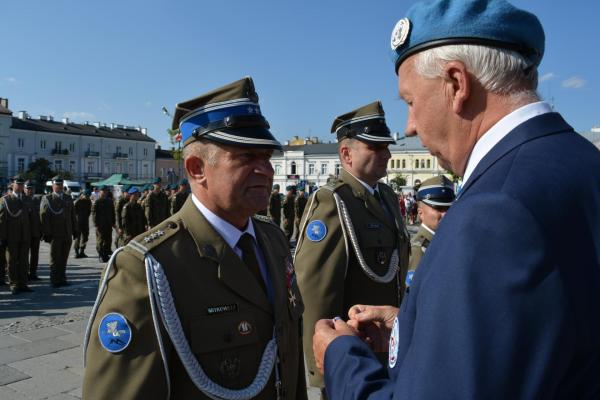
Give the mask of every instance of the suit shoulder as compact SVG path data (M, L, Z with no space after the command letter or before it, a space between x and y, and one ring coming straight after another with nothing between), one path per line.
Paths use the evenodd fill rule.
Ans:
M281 233L281 228L280 228L273 222L271 218L261 215L257 214L252 217L254 223L268 232L277 232Z
M147 253L155 250L165 243L169 239L181 231L183 226L182 221L176 214L160 223L160 224L145 232L139 235L129 242L125 249L126 252L134 254L138 259L143 259Z

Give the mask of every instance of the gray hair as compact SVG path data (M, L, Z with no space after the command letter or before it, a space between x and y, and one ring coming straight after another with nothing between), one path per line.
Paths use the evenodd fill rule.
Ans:
M521 103L525 101L537 101L541 98L536 91L538 82L538 72L536 66L527 61L523 56L516 52L504 49L472 44L460 44L456 45L448 45L432 48L419 53L415 62L415 70L422 76L426 78L433 78L442 77L444 64L451 61L461 61L469 71L487 91L506 97L512 103Z
M209 142L205 140L198 140L189 144L184 147L182 155L184 160L191 156L194 156L200 158L204 161L211 166L215 166L217 162L217 155L220 149L216 144Z

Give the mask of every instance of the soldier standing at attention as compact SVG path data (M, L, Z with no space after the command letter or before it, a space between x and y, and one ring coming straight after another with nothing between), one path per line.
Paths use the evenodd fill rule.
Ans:
M168 197L161 189L161 178L157 177L153 182L153 190L148 193L145 202L145 209L146 217L149 229L159 224L168 217L169 204Z
M409 236L401 217L395 192L388 186L378 181L386 175L387 163L391 156L388 146L395 142L386 124L381 103L377 101L340 116L333 121L332 132L337 135L339 156L342 168L339 178L322 187L312 195L303 215L295 257L295 265L298 272L298 280L306 305L304 317L304 346L311 385L322 388L322 398L326 398L323 377L317 369L312 350L312 340L315 323L322 318L346 317L350 308L356 304L399 305L403 294L409 254ZM378 354L381 360L387 359L387 352Z
M121 216L123 236L123 243L120 245L124 246L135 237L143 233L147 224L145 214L142 206L138 202L141 193L137 187L131 187L128 193L129 201L124 206L122 210L122 216Z
M115 224L115 211L113 201L108 196L108 187L102 184L99 188L100 191L98 200L92 205L92 215L93 221L96 227L97 252L103 262L107 262L112 252L111 248L112 240L112 231Z
M190 189L188 180L184 177L179 184L179 190L173 197L171 201L171 215L175 214L180 210L187 199L190 193Z
M115 207L115 218L116 222L117 234L115 240L115 248L123 246L123 242L124 236L123 237L122 218L122 212L123 208L129 201L129 195L128 190L131 188L128 186L123 186L121 191L121 195L116 202Z
M289 242L293 234L294 226L294 206L295 200L293 191L295 189L291 186L286 186L286 195L283 202L283 213L284 217L283 224L283 229L286 236Z
M297 237L295 238L297 242L299 238L299 232L300 222L307 202L307 198L305 192L305 188L303 185L298 187L298 194L295 200L294 206L295 216L295 228Z
M303 400L307 398L300 329L303 307L287 242L279 227L252 216L266 207L274 173L270 160L273 150L282 148L268 129L269 125L262 115L251 78L246 78L176 106L173 126L182 132L184 165L192 188L192 197L179 212L151 230L135 238L116 255L107 267L86 335L83 398L104 399L246 399L269 400L278 399Z
M41 195L35 195L35 182L29 180L25 182L25 193L29 208L29 220L31 232L31 238L29 251L28 276L29 281L35 281L40 279L37 274L37 270L38 266L40 241L42 229L41 228L40 211Z
M411 252L408 272L406 281L407 287L411 283L413 275L421 259L434 236L439 224L454 200L455 196L452 183L446 176L442 175L424 180L418 190L416 196L418 207L418 214L421 224L418 231L411 241Z
M4 196L0 199L0 241L6 244L8 259L8 273L11 292L14 295L24 292L30 292L34 291L27 286L28 278L28 255L31 236L29 219L30 209L23 192L25 180L22 176L18 175L12 178L13 186L13 192Z
M275 224L279 227L281 227L281 197L279 192L280 188L280 184L274 184L272 192L269 198L268 214Z
M41 219L43 240L50 244L50 275L51 285L55 288L69 285L66 278L66 269L67 261L71 246L72 239L78 236L76 220L72 198L63 193L63 178L59 176L52 177L52 193L45 195L42 200L40 208L40 215Z
M91 189L86 189L74 203L75 214L77 222L78 234L74 241L75 258L87 258L85 251L89 236L89 219L92 208L92 202L90 198L91 193Z

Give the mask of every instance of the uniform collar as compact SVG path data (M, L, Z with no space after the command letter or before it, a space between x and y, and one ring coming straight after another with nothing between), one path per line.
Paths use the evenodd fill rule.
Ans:
M374 191L378 191L378 183L376 183L375 187L372 187L365 182L355 176L350 172L347 169L346 171L343 167L343 171L344 171L352 177L358 182L372 195L374 195Z
M496 123L477 141L470 155L462 182L466 183L481 160L489 153L491 149L515 128L524 122L539 115L552 112L551 106L548 103L540 101L540 102L531 103L521 107L505 116Z
M196 207L213 227L223 238L228 245L233 249L235 248L241 236L245 233L249 233L254 239L256 242L256 236L253 224L251 218L249 218L246 228L243 232L225 220L218 216L202 204L193 193L192 195L192 201Z
M430 228L427 226L425 225L427 224L422 223L421 226L433 236L434 234L435 236L435 231Z

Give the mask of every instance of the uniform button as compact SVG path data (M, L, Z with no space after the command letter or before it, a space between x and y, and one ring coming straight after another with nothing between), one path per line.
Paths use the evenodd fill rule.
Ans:
M171 229L175 229L177 226L177 224L175 222L171 221L168 223L168 227Z

